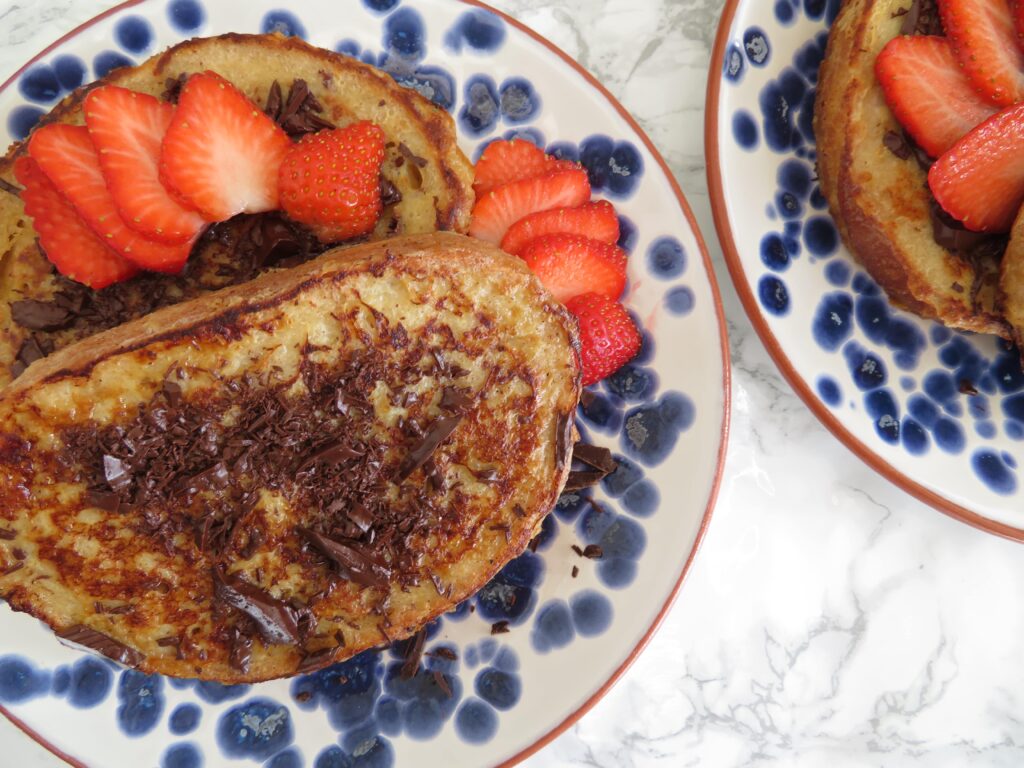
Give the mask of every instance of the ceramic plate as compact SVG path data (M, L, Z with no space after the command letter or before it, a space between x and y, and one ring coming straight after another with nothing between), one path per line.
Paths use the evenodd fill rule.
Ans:
M938 509L991 532L1024 541L1024 477L1018 464L1024 457L1024 380L1017 352L995 338L952 331L891 307L878 287L844 249L815 178L815 142L811 125L818 68L824 54L830 25L839 8L839 0L729 0L720 23L708 88L706 143L709 184L716 224L735 286L758 333L789 382L830 430L871 466L898 485Z
M180 40L197 35L277 30L379 65L453 112L466 153L475 158L488 139L517 134L586 164L596 195L613 201L622 215L623 243L632 253L627 304L646 331L641 357L602 385L577 421L586 440L611 447L621 464L597 489L563 497L533 551L515 560L476 596L432 626L424 668L408 680L399 675L399 655L391 650L370 652L316 674L251 686L228 687L146 676L64 647L38 622L0 608L0 705L21 727L68 760L96 768L194 768L223 765L226 757L271 768L384 768L395 765L486 765L515 762L547 742L590 707L638 653L671 603L708 524L724 451L728 402L728 365L721 305L700 236L676 183L653 146L619 105L578 66L538 36L485 8L449 0L304 0L282 8L266 0L242 3L195 0L152 0L119 7L72 33L39 56L0 91L0 109L9 140L23 136L38 116L69 90L117 65L136 62ZM601 546L601 559L580 558L571 547ZM507 621L510 632L491 636L492 623Z

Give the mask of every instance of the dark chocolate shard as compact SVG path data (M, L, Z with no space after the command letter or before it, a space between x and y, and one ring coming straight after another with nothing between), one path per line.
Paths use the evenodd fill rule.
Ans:
M358 547L358 543L353 541L339 541L328 537L309 529L300 529L302 533L314 547L340 567L341 575L360 585L381 587L387 585L390 572L387 567L373 559Z
M933 232L933 238L938 245L951 251L963 253L969 252L976 248L993 239L991 235L966 229L962 224L954 219L942 209L934 200L929 209Z
M20 197L21 189L13 184L2 178L0 178L0 190L8 193L16 197Z
M338 648L332 647L327 647L311 653L306 654L301 660L296 670L296 674L305 674L329 665L333 660ZM342 642L339 647L344 646Z
M439 405L440 409L452 413L462 413L471 405L472 399L465 391L460 388L454 387L447 387L443 390Z
M490 632L493 635L508 633L510 631L509 627L510 623L508 620L500 620L492 624Z
M107 454L102 457L104 477L111 489L115 492L120 492L128 489L132 482L132 477L131 470L127 463L117 457Z
M126 666L134 667L139 665L146 657L140 652L92 628L82 625L75 625L65 630L57 632L58 637L91 649Z
M617 463L608 448L587 444L580 442L574 446L573 453L573 458L582 462L593 468L601 471L606 475L614 471L617 467Z
M107 512L116 513L120 510L121 502L119 495L114 492L99 490L88 490L84 495L84 502L88 505Z
M259 628L261 636L266 644L297 644L301 641L296 612L292 606L274 597L268 592L233 575L226 575L218 568L213 568L214 598L252 618Z
M914 152L902 133L889 130L883 137L883 144L893 154L899 158L905 160L910 158Z
M410 450L402 462L395 477L395 481L400 483L426 462L443 442L453 433L463 418L462 414L453 415L440 417L429 426L425 435Z
M382 176L380 182L381 202L384 207L395 205L401 202L403 198L399 189L389 180Z
M69 308L60 305L54 302L47 302L30 299L26 299L13 302L10 306L13 321L25 329L40 331L51 331L63 328L70 324L73 315Z
M572 448L572 431L574 427L574 422L572 417L572 413L564 413L557 416L555 427L555 463L557 471L561 471L569 461Z
M585 546L582 552L583 557L590 559L599 559L604 556L603 549L600 545L594 544L589 544Z
M244 674L248 672L251 660L253 639L251 635L241 632L238 627L234 627L232 633L232 640L229 655L229 664L235 669Z
M418 632L406 641L403 654L404 660L400 670L400 675L402 679L409 679L414 676L419 668L426 642L426 630L421 628Z
M598 484L607 474L600 470L582 470L580 471L570 471L567 480L562 492L568 492L581 490Z

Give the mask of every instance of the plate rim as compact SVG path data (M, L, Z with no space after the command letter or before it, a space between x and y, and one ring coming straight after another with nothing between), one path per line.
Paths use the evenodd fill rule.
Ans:
M1024 542L1024 529L996 521L957 503L918 482L902 472L849 430L822 402L792 363L767 323L747 276L736 245L724 195L719 139L719 111L726 50L737 11L744 0L726 0L715 36L706 90L704 128L704 142L707 180L714 224L732 282L747 315L773 362L793 389L820 422L848 449L878 474L902 490L940 512L977 529L1018 542Z
M722 409L719 440L713 476L701 522L692 546L679 574L654 619L637 643L604 683L579 706L528 746L498 764L495 768L511 768L547 746L591 710L621 678L645 649L674 604L702 546L716 506L723 479L730 433L732 398L732 370L726 318L720 289L703 234L675 175L647 133L612 93L573 57L542 35L510 15L480 0L452 0L465 5L489 11L552 52L592 86L626 122L649 152L672 190L696 242L712 296L722 365ZM49 44L28 60L0 85L0 92L5 91L33 64L69 40L110 16L152 0L123 0L78 25ZM74 768L91 768L52 744L1 704L0 713L31 739Z

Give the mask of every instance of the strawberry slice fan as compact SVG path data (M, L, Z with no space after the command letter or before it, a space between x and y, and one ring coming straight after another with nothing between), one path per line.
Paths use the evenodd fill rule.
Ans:
M998 233L1010 230L1024 200L1024 104L1024 59L1018 30L1024 31L1024 4L1015 2L1013 10L1002 0L939 0L938 7L946 37L926 36L900 36L890 41L876 58L875 72L891 111L909 135L935 161L928 173L929 188L941 208L970 231Z
M635 323L619 300L626 286L628 254L617 245L620 234L619 219L612 204L606 201L592 201L588 175L578 164L551 156L530 142L516 139L495 141L488 145L477 162L475 187L478 197L472 216L470 235L501 245L506 252L520 256L555 298L576 315L579 324L584 385L590 385L614 373L638 354L641 337Z

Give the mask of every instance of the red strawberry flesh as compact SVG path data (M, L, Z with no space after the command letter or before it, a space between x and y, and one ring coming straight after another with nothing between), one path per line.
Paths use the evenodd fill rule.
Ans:
M495 244L499 244L511 226L522 218L539 211L580 206L590 199L590 183L585 171L576 168L554 172L546 175L511 182L495 189L477 200L473 210L470 235Z
M278 169L291 144L286 134L246 96L222 77L211 71L191 76L182 88L176 112L162 143L160 159L160 177L164 183L211 221L222 221L240 213L257 213L278 208Z
M20 196L24 203L26 214L31 217L44 254L60 274L97 290L130 277L137 272L137 268L112 249L85 224L72 205L67 202L34 160L27 156L21 156L14 164L15 179L25 187Z
M91 91L85 99L84 108L86 123L93 144L97 150L104 178L121 216L127 225L148 238L172 244L192 240L206 222L197 212L185 208L173 199L160 181L158 165L161 143L174 114L174 107L151 96L108 84Z
M501 242L502 250L518 256L532 239L545 235L558 233L573 234L611 244L617 243L620 234L618 217L612 204L606 201L596 201L574 208L564 208L538 212L525 217L511 226Z
M980 94L996 106L1008 106L1024 99L1024 55L1016 41L1016 34L1008 0L939 0L938 4L943 26L954 53L964 72Z
M98 155L89 137L86 127L55 123L36 129L29 142L29 154L65 198L71 203L82 218L107 244L123 256L142 268L173 273L179 272L189 256L190 242L174 245L152 241L127 226L119 213L101 172Z
M583 386L588 386L609 376L635 357L641 347L642 339L639 331L623 306L608 297L593 293L586 293L569 301L566 306L578 319L581 344L582 379Z
M532 240L520 255L556 300L564 303L581 294L591 292L603 295L614 301L620 296L625 286L627 256L623 250L614 245L569 234L551 234Z
M279 170L279 183L281 206L290 217L312 227L323 242L335 242L366 234L373 230L382 212L380 173L385 153L385 139L382 129L370 122L364 121L343 128L325 130L306 135L286 153Z
M570 161L562 160L546 154L543 150L528 141L520 139L494 141L485 148L475 167L474 189L478 198L499 187L512 182L547 174L555 171L579 167Z
M1004 109L975 128L932 165L928 177L932 193L944 210L971 230L982 232L1008 232L1024 198L1024 103Z
M941 37L929 36L899 36L890 41L877 57L875 64L876 77L883 90L888 105L896 118L916 142L932 157L938 157L975 126L996 112L997 108L977 93L960 68L947 40Z

